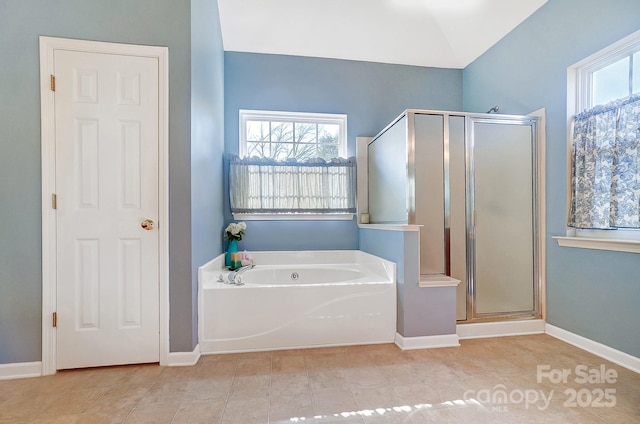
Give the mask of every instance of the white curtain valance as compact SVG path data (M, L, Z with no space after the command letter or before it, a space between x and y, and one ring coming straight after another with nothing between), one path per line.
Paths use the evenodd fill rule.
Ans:
M234 155L229 155L230 204L232 213L262 214L317 213L355 213L356 169L356 158L324 160L319 158L302 161L292 160L280 161L264 158L240 158Z

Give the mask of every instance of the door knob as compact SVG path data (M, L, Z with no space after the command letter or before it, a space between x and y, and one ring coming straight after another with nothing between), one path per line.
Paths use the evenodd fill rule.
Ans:
M148 231L153 229L154 227L154 221L150 219L144 219L146 220L142 221L141 226L143 229Z

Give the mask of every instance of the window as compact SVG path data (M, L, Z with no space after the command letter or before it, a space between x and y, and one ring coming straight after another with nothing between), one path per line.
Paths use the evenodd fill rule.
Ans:
M579 70L579 95L577 99L577 112L581 112L598 105L603 105L616 100L628 97L640 92L640 35L634 34L631 39L619 46L617 44L587 59L574 67Z
M230 203L235 219L351 219L355 212L356 170L356 158L346 158L346 115L252 111L240 110L240 156L230 155L229 161Z
M240 110L240 157L251 157L270 158L276 160L285 160L292 159L303 160L317 157L327 160L347 156L346 127L346 115L310 113L299 113L256 111Z
M570 162L568 237L559 239L560 244L581 247L640 252L640 31L576 64L568 69L569 158ZM581 238L589 242L582 245L564 244L562 239Z

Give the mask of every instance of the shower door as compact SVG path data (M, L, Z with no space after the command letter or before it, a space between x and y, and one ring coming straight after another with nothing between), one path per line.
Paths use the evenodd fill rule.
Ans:
M466 321L512 316L538 316L537 228L536 145L536 122L533 118L507 119L469 116L467 120L466 148L467 160L467 246L468 268L467 306Z

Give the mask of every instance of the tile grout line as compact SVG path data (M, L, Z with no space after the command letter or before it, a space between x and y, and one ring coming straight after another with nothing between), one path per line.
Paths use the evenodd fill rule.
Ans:
M233 385L235 381L236 375L238 368L238 364L239 358L238 354L234 354L235 356L234 366L234 370L228 390L225 398L223 411L222 412L218 421L218 424L222 424L224 418L227 411L228 403L233 389Z
M271 423L271 407L272 395L273 373L273 352L271 352L270 357L269 378L269 402L267 412L267 423Z
M302 356L303 354L303 360L306 378L307 386L307 393L308 393L311 400L312 415L313 421L313 422L317 422L316 415L316 406L315 397L311 388L311 380L308 367L307 368L306 356L303 351Z

